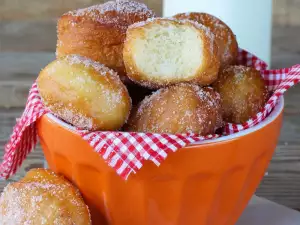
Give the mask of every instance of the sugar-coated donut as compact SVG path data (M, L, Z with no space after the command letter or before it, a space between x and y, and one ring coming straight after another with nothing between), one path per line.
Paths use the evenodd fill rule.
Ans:
M217 43L219 50L219 54L221 62L221 67L224 68L229 65L231 65L235 64L237 59L238 53L238 44L235 36L231 29L222 21L218 18L212 15L205 13L192 12L190 13L181 13L174 16L174 18L179 19L187 19L195 21L202 24L207 27L214 33Z
M38 224L51 225L55 224L64 225L91 225L91 219L88 207L85 204L78 189L74 187L71 183L61 176L57 175L49 170L41 169L32 169L21 181L9 184L4 190L0 198L0 225L11 225Z
M137 23L130 26L127 31L126 39L124 45L123 57L127 75L131 80L148 88L158 88L182 82L194 83L200 85L208 85L216 80L220 64L217 47L213 33L206 27L193 21L182 21L166 18L154 18L146 21Z
M182 83L175 85L160 89L150 96L145 98L133 112L130 117L128 124L126 126L126 130L130 131L139 132L168 133L190 133L190 132L202 135L213 134L218 128L222 126L220 97L219 94L209 87L202 88L196 85Z
M213 85L216 91L220 93L222 105L223 115L223 119L227 122L240 124L245 122L249 119L257 114L264 106L268 98L268 91L265 85L264 79L262 77L259 71L249 67L243 66L230 66L222 71L218 80Z
M125 71L122 54L124 41L127 27L135 22L142 21L155 16L154 12L149 9L145 4L133 1L123 0L118 0L114 1L110 1L103 4L92 6L84 9L80 9L66 13L58 20L58 29L57 56L59 57L70 54L78 54L92 59L99 62L116 71L121 75L125 75Z
M43 102L53 113L67 122L81 129L94 130L117 130L121 128L126 121L129 115L131 107L131 100L126 87L121 81L117 73L99 63L93 61L87 58L76 55L70 55L56 60L51 63L42 70L37 80L38 89Z

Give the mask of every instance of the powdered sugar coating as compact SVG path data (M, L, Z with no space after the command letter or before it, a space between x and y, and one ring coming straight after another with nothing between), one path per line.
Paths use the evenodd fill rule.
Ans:
M95 61L92 60L86 57L81 56L79 55L73 54L71 55L67 55L65 58L70 65L78 65L82 64L87 68L91 67L101 74L101 75L105 76L108 74L118 80L120 79L118 75L114 70L110 69L104 65Z
M192 87L197 94L198 96L201 100L202 101L207 103L209 107L217 107L220 102L220 97L219 93L215 92L214 92L213 88L209 87L201 88L200 86L192 85Z
M203 135L214 133L216 129L223 125L221 122L220 97L212 88L202 88L196 85L180 83L180 84L160 89L144 99L130 119L129 124L129 130L143 132L166 133L197 133Z
M84 129L91 130L93 127L93 118L81 113L77 108L73 107L70 105L67 107L66 107L62 104L56 104L48 108L52 111L56 111L56 113L59 117L63 118L66 122L71 122L72 124L76 124L76 127L80 129Z
M1 225L21 225L25 224L27 225L42 224L47 225L54 224L67 225L71 224L86 225L91 224L90 214L79 193L70 183L54 174L51 172L46 172L47 175L40 174L35 177L30 178L30 180L22 180L18 182L9 184L4 190L0 199L0 221Z
M125 22L130 24L130 17L138 17L145 18L154 17L155 13L151 10L144 4L139 2L126 0L117 0L115 1L109 1L103 4L96 5L86 8L68 12L66 15L71 15L77 17L88 17L96 21L104 23L115 24L119 24Z
M92 11L95 10L102 14L107 12L110 11L115 11L119 13L138 13L149 14L149 8L144 4L139 2L126 0L118 0L114 1L109 1L103 4L95 5L84 9L80 9L76 11L75 12L77 16L78 16L86 15L84 14Z
M231 72L229 73L233 72L235 76L236 75L239 75L249 72L255 68L245 66L243 65L235 65L233 66L228 67L223 70L223 73L227 73Z
M173 21L177 21L176 19L170 18L166 18L154 17L152 18L148 18L148 19L144 21L140 21L133 24L128 27L129 29L134 28L136 28L141 27L153 22L157 21L161 21L161 22L170 20Z
M268 98L268 92L263 79L261 76L260 72L253 68L240 65L236 66L230 66L225 69L220 73L218 81L214 85L214 86L221 96L222 105L223 113L223 117L226 122L232 123L241 124L245 122L250 118L258 113L264 106Z
M131 28L135 28L142 27L150 23L157 22L158 22L163 25L169 25L167 24L171 21L178 23L176 24L182 24L189 23L201 30L212 40L214 40L214 35L210 30L210 29L203 25L192 20L185 19L183 20L179 20L171 17L167 18L153 17L155 18L150 18L144 21L141 21L133 24L128 27Z

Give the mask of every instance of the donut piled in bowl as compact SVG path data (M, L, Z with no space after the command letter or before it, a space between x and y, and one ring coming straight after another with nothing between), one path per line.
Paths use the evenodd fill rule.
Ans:
M158 18L145 4L133 1L123 0L117 0L66 13L59 19L58 24L57 59L44 68L36 81L44 104L56 116L80 129L95 131L115 131L120 130L134 132L175 133L192 133L202 135L213 134L226 123L243 123L260 111L266 103L268 95L264 81L258 70L237 64L238 48L236 37L230 28L218 18L209 14L195 12L178 14L171 18Z

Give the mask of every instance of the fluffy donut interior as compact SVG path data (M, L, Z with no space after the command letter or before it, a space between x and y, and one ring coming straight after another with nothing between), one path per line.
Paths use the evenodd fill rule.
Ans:
M202 64L203 56L203 44L200 32L194 27L185 25L168 23L170 24L154 24L144 27L144 32L140 32L133 44L133 48L135 53L133 56L138 70L155 79L174 79L187 78L194 75Z

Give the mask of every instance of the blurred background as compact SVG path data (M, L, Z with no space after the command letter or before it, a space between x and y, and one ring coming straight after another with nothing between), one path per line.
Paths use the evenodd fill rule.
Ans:
M2 156L4 146L15 123L15 118L19 116L23 109L29 88L41 69L55 57L56 37L56 21L58 17L67 11L105 2L100 0L0 0L0 151ZM258 195L293 208L300 209L300 106L299 102L300 96L300 85L288 92L285 98L286 102L283 127L280 140L275 154L269 168L268 173L257 192ZM271 68L279 68L291 66L300 62L300 0L273 0L272 24ZM39 147L31 154L17 175L11 179L15 180L24 175L24 172L33 167L43 167L43 155ZM145 3L159 15L162 15L163 9L162 0L139 0ZM0 192L6 183L5 181L0 181ZM259 34L263 37L264 33Z

